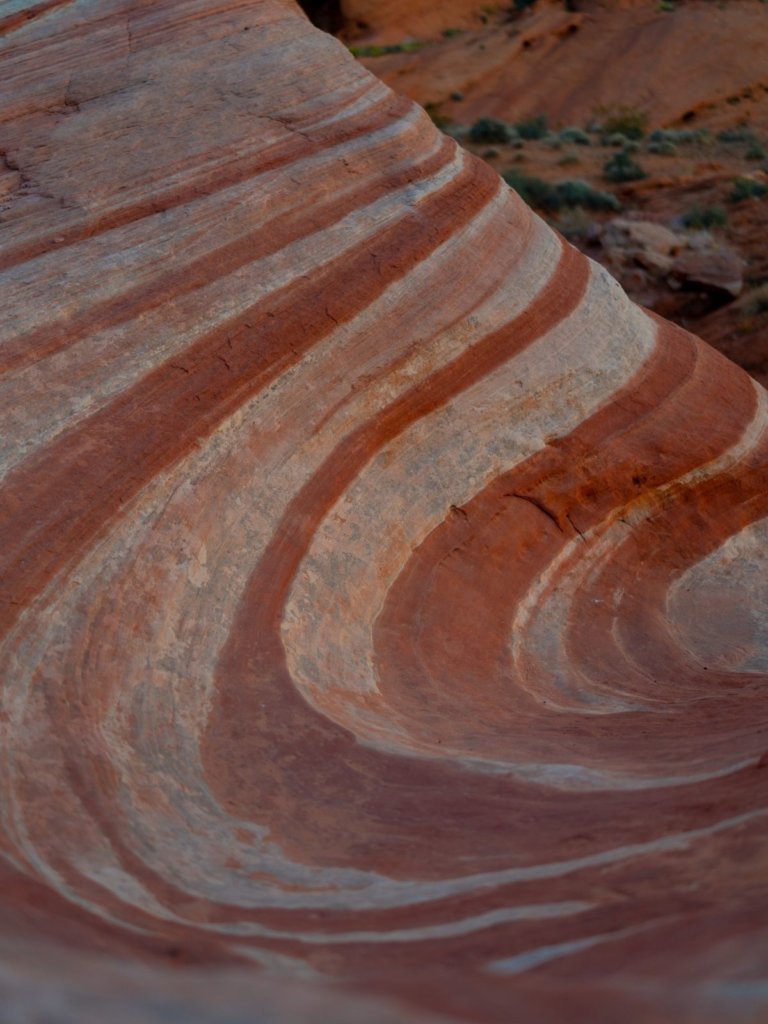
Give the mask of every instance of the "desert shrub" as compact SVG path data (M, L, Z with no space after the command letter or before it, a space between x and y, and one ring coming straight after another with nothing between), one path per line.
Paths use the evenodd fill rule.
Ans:
M765 148L759 143L755 143L749 147L745 154L745 158L748 160L755 160L760 161L765 159L767 154Z
M351 54L356 57L375 57L385 55L387 52L387 48L381 45L359 46L352 45L349 48Z
M468 140L470 129L466 126L452 123L441 129L443 132L463 144Z
M506 122L491 118L481 118L472 125L469 135L470 141L477 144L503 144L512 140L515 134Z
M580 179L566 179L555 185L561 201L561 205L567 207L582 207L586 209L598 211L616 211L621 208L619 201L613 194L596 189L588 183Z
M648 115L645 111L627 106L618 106L600 110L602 131L607 135L620 134L628 139L639 140L645 136L648 124Z
M729 201L736 203L747 199L758 198L763 198L768 192L768 187L762 183L750 178L737 178L733 183L732 189L729 195Z
M657 11L661 12L670 13L674 12L676 9L676 4L671 0L659 0L657 7Z
M647 152L651 154L672 156L676 155L678 151L676 146L672 142L666 141L661 142L650 142L647 146Z
M749 125L739 125L734 128L721 131L717 136L718 141L726 143L734 143L757 144L759 140L752 129Z
M562 205L562 201L556 186L539 178L514 170L509 170L503 176L506 183L515 190L518 194L527 204L549 212L556 212Z
M695 129L657 129L652 132L648 138L649 143L670 143L674 145L683 145L703 142L706 138L706 131Z
M741 302L746 313L753 316L763 314L768 312L768 285L764 284L749 292Z
M564 211L559 218L557 226L561 233L568 239L572 241L587 241L596 229L592 219L582 206Z
M349 46L350 53L356 57L376 57L395 53L412 52L416 52L422 49L425 43L416 41L412 41L398 44L383 45Z
M621 206L615 196L594 188L586 182L578 179L567 179L554 184L516 170L510 170L503 175L504 179L526 203L541 210L552 213L564 208L581 208L598 211L617 211Z
M445 129L451 122L450 118L441 112L439 108L439 104L433 103L427 103L424 108L429 117L436 126L441 129Z
M561 141L567 143L574 143L578 145L591 146L591 140L589 134L579 127L566 127L559 132L558 136Z
M547 119L543 114L539 116L518 122L515 127L520 138L527 140L535 140L542 139L547 133Z
M566 154L557 161L559 166L571 166L580 164L581 160L577 156L573 154Z
M634 160L629 152L622 150L614 155L603 167L603 175L607 180L618 183L629 182L646 178L646 173L640 165Z
M623 134L618 132L603 136L600 143L605 146L609 146L615 148L626 148L631 144L631 140Z
M709 229L715 227L723 227L727 222L727 213L721 206L705 206L695 205L682 215L682 222L685 227L695 229Z

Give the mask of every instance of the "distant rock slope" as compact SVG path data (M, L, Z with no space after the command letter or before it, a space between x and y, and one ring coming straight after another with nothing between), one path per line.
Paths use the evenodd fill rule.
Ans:
M337 4L345 34L350 37L373 32L397 40L409 36L422 36L437 35L446 30L480 26L487 17L483 11L498 9L499 5L483 4L481 0L340 0Z
M631 305L616 283L538 220L488 168L436 131L422 111L394 95L289 3L276 0L11 0L0 17L2 57L1 388L0 600L2 704L0 708L0 1003L14 1019L169 1021L573 1022L757 1020L764 1012L768 941L766 714L768 493L766 392L701 341Z
M656 0L540 0L515 12L513 3L477 6L485 24L452 6L433 1L431 23L422 8L430 5L393 0L381 5L373 0L367 5L380 12L371 21L371 42L396 43L413 37L428 44L421 50L373 57L366 62L387 83L421 103L438 104L442 115L465 125L487 115L511 121L544 113L555 126L587 123L601 107L628 106L648 112L652 128L682 121L694 125L724 117L727 123L746 116L768 124L768 80L764 53L768 44L768 18L762 0L676 0L665 5ZM349 20L348 33L360 19Z

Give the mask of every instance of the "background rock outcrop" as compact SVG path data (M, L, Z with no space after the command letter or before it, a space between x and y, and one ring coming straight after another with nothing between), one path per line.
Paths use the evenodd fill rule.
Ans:
M17 1018L55 1011L60 1020L324 1021L747 1021L764 1014L768 939L766 743L768 440L765 390L699 340L633 305L606 271L566 244L484 165L437 131L424 113L367 73L338 42L310 26L296 5L278 0L57 0L15 3L0 18L3 177L0 354L0 602L2 705L0 712L0 994Z

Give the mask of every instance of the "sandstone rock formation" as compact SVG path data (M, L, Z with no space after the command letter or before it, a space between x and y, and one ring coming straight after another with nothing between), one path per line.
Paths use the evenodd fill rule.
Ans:
M389 91L286 0L14 0L1 16L3 189L2 223L0 609L3 687L0 714L0 996L12 1019L155 1021L589 1022L757 1020L765 1012L768 951L766 708L768 653L766 392L711 348L632 305L608 274L563 242L482 164L435 130L424 113Z

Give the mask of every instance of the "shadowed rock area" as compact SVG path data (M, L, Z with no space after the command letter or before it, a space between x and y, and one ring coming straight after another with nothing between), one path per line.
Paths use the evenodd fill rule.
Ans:
M765 758L768 654L768 394L742 371L695 337L632 304L613 279L549 228L487 166L440 133L421 109L390 91L288 0L12 0L1 10L0 392L0 880L0 1019L122 1022L456 1024L760 1021L768 1011L768 775Z

